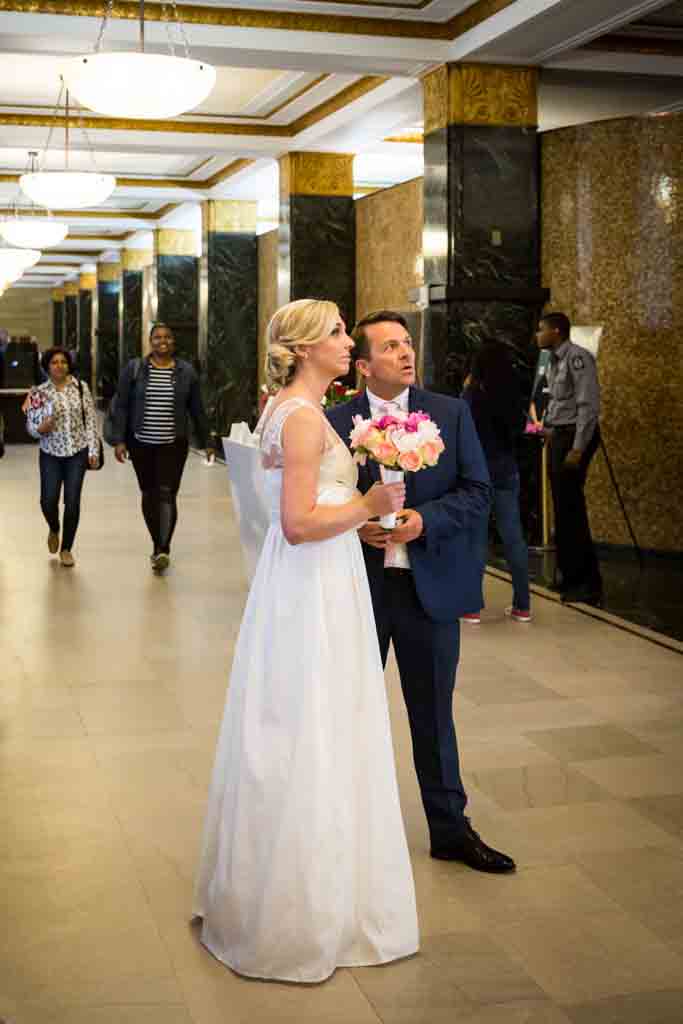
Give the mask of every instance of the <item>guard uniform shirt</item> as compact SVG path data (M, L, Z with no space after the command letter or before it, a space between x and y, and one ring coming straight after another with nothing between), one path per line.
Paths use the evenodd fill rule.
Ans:
M551 356L547 371L547 380L550 397L544 422L547 427L575 427L575 433L572 447L583 452L590 443L597 426L600 408L600 390L595 359L586 349L567 340L551 352Z

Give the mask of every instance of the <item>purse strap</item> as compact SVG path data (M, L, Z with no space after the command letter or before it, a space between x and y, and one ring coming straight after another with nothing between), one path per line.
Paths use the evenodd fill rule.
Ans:
M78 386L80 398L83 427L87 431L86 425L86 421L84 405L83 389L82 382L80 378L78 378Z

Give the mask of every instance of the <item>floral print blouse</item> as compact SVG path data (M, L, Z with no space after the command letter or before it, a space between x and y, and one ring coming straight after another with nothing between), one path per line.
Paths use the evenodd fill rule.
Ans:
M27 427L29 434L39 440L41 450L51 455L59 457L71 457L87 446L89 458L97 457L99 453L99 438L95 408L90 391L86 383L81 380L83 404L77 380L70 375L63 389L57 389L51 379L30 391L30 404L27 414ZM55 417L55 430L46 434L40 434L37 429L41 422L50 415Z

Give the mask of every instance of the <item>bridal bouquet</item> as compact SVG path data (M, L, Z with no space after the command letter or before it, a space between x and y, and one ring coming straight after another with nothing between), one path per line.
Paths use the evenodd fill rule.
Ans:
M428 415L422 412L403 413L398 412L375 419L364 419L360 416L353 416L353 429L350 436L350 444L355 453L355 461L364 466L368 456L385 468L384 481L388 483L401 481L405 472L416 472L436 465L445 447L438 428ZM392 530L396 523L396 515L392 514L380 518L381 526Z
M53 415L53 405L52 401L44 391L37 389L33 389L30 393L28 401L27 417L30 425L37 430L43 421Z

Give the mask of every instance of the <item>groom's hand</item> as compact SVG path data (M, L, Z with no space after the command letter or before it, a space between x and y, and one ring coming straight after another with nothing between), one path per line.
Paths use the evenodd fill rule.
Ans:
M369 522L359 529L358 533L362 542L376 548L385 550L392 534L380 526L378 522Z
M415 540L421 536L423 532L424 526L422 517L419 512L411 509L404 509L398 515L398 525L388 534L390 543L397 544L407 544Z

